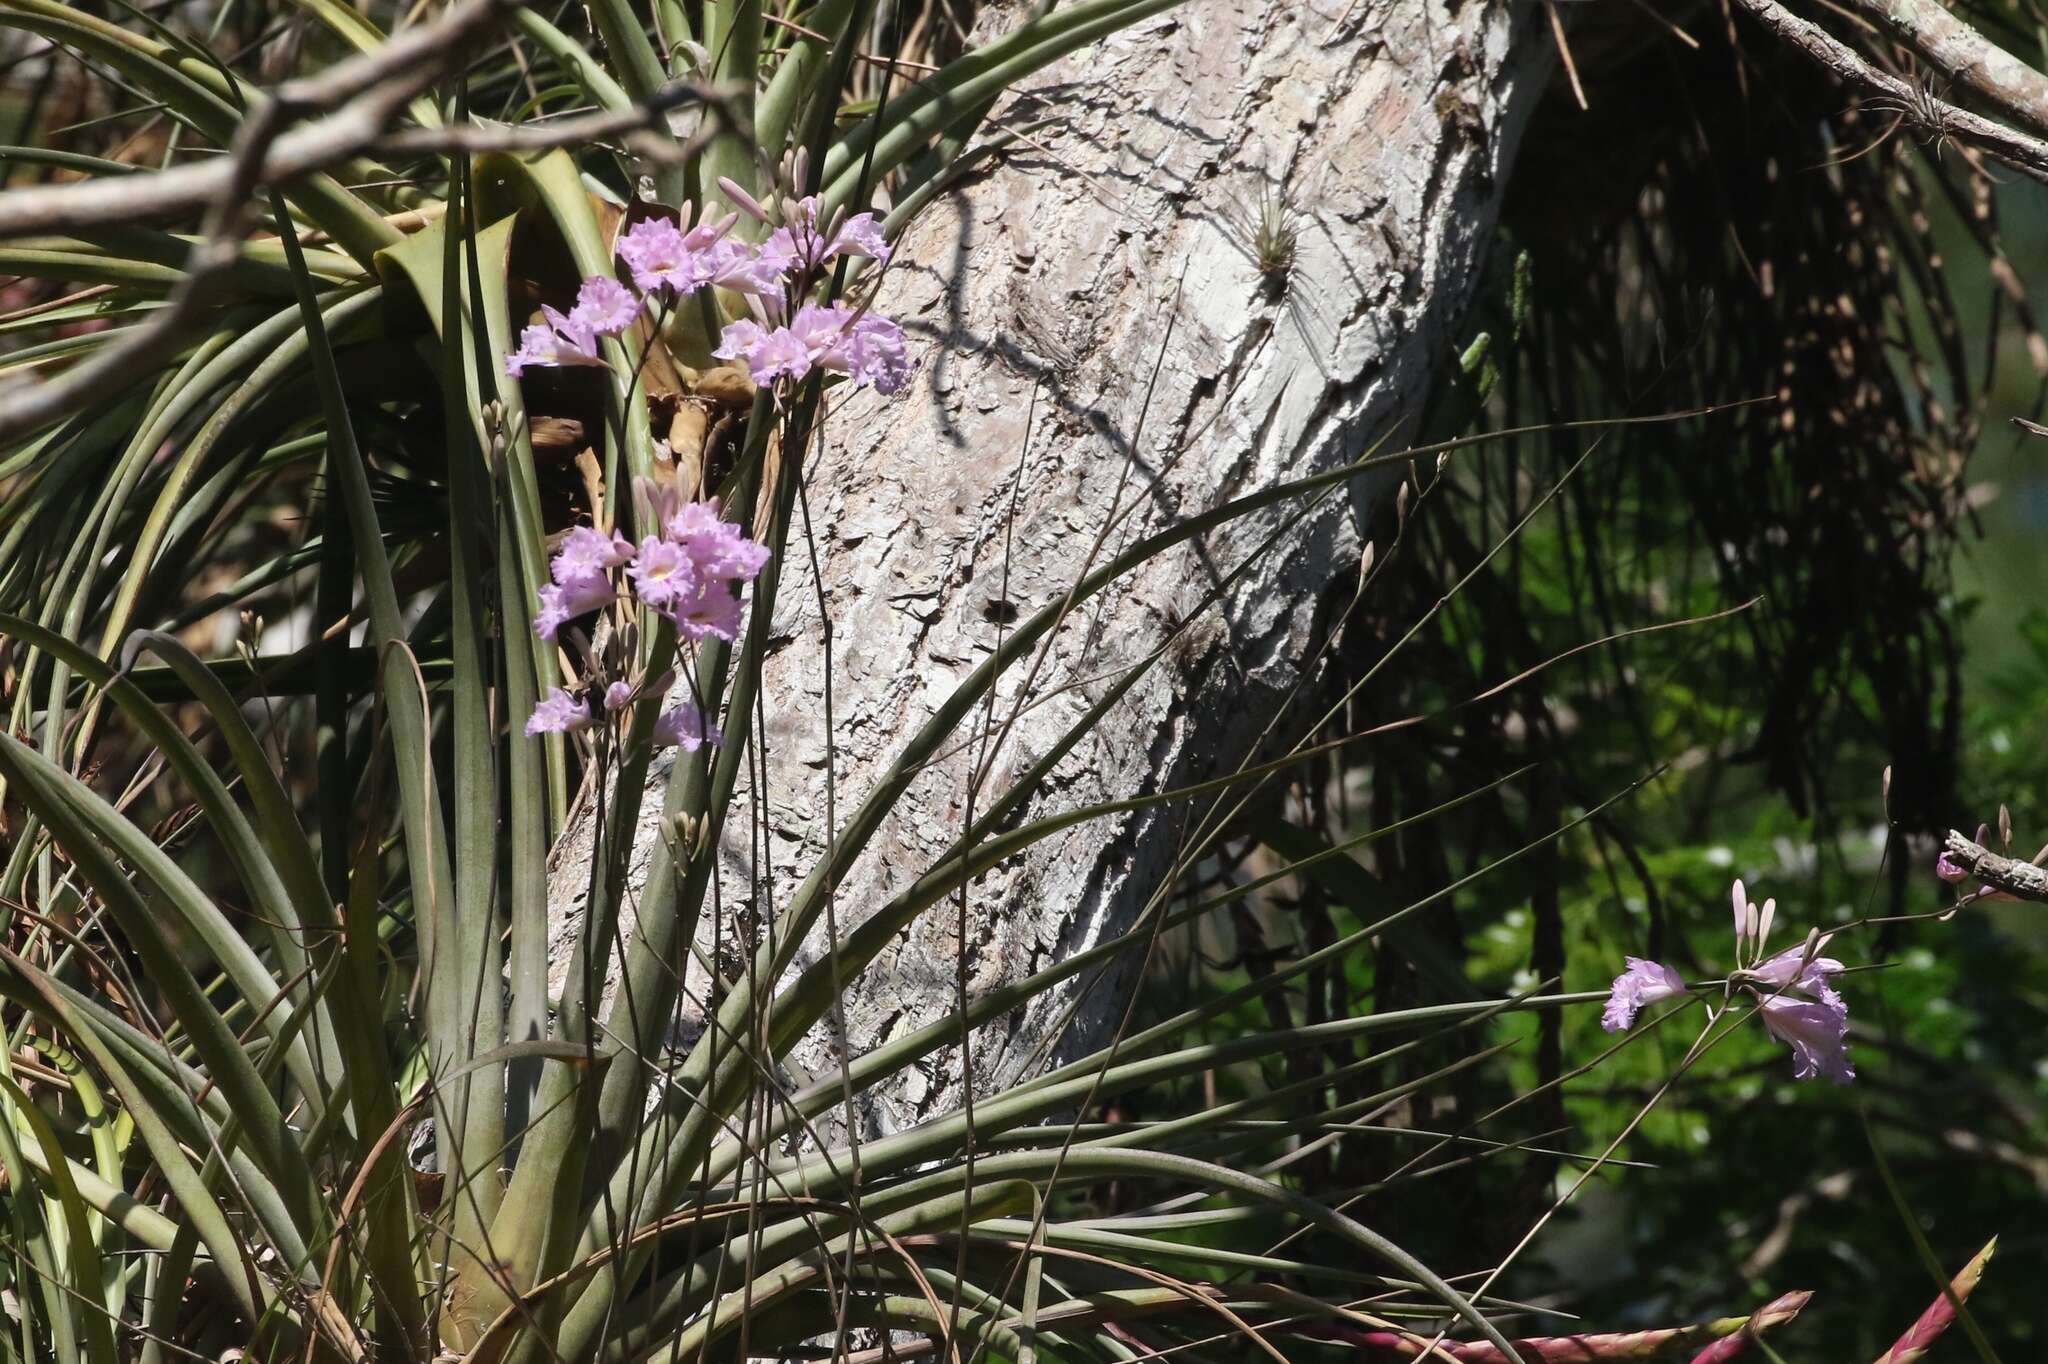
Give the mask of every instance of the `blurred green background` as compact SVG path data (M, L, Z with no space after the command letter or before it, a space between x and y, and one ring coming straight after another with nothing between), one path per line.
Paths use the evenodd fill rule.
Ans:
M2043 349L2027 304L2048 303L2048 195L1899 131L1892 118L1752 40L1583 63L1593 114L1554 89L1529 132L1463 361L1407 439L1717 406L1713 414L1619 429L1540 432L1417 470L1407 506L1367 514L1378 563L1353 609L1354 581L1332 593L1328 698L1364 681L1322 738L1428 717L1353 746L1279 796L1200 883L1251 879L1279 858L1352 837L1518 773L1470 803L1358 851L1340 874L1292 878L1155 960L1144 1008L1158 1015L1458 884L1375 950L1216 1024L1217 1033L1538 986L1602 990L1633 953L1712 979L1731 967L1730 881L1779 900L1776 946L1866 917L1932 916L1954 897L1931 872L1939 832L2010 817L2017 856L2048 842L2048 442L2010 424L2041 415ZM1787 1360L1873 1359L1938 1292L1914 1232L1950 1274L1995 1234L1999 1251L1971 1306L2005 1361L2048 1355L2048 1120L2048 910L2000 904L1856 930L1829 948L1861 971L1847 978L1856 1084L1797 1083L1786 1048L1744 1027L1678 1080L1617 1154L1642 1164L1599 1173L1500 1283L1507 1296L1570 1310L1598 1329L1653 1326L1743 1311L1789 1289L1813 1290L1812 1304L1774 1343ZM1591 1008L1507 1021L1393 1060L1369 1081L1330 1080L1333 1102L1464 1059L1475 1064L1361 1120L1383 1130L1333 1133L1295 1167L1448 1274L1490 1267L1576 1177L1578 1161L1467 1145L1434 1149L1413 1128L1597 1154L1663 1085L1703 1022L1693 1005L1577 1076L1613 1042ZM1330 1074L1352 1054L1220 1076L1158 1101L1163 1109ZM1469 697L1546 662L1540 677L1480 702ZM1929 1358L1979 1358L1958 1329Z

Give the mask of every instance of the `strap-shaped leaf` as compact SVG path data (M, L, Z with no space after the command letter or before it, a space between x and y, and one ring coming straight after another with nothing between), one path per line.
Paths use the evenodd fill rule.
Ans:
M28 1128L40 1157L32 1160L45 1173L64 1221L65 1285L72 1299L64 1313L78 1329L87 1358L97 1360L114 1358L112 1320L103 1297L96 1237L91 1224L90 1213L56 1133L45 1115L5 1071L0 1069L0 1096L8 1113Z
M88 788L12 737L0 734L0 768L98 894L195 1047L211 1079L246 1124L252 1153L265 1174L278 1185L301 1240L318 1243L325 1222L317 1183L287 1128L284 1116L238 1038L192 974L160 918L161 907L168 907L217 961L244 997L257 1007L268 1006L280 990L256 956L215 905L152 840ZM117 852L157 891L158 907L148 904L113 859ZM300 1083L311 1085L316 1077L302 1057ZM280 1001L273 1010L290 1009Z
M167 714L95 654L20 617L0 614L0 637L19 638L59 659L107 696L140 729L194 794L255 904L280 966L276 976L237 953L244 971L229 976L254 1004L263 1005L277 990L276 980L297 978L308 966L307 944L313 931L331 937L336 925L319 880L311 849L261 746L226 689L181 643L162 635L139 635L133 647L152 649L165 659L218 724L264 829L261 839L215 770ZM301 1042L292 1048L304 1059L293 1075L314 1115L323 1110L330 1077L340 1074L341 1054L334 1026L330 1020L313 1028L318 1064ZM264 1025L275 1040L292 1028L292 1004L269 1010Z
M222 1278L237 1300L246 1320L254 1324L275 1305L272 1295L231 1226L225 1211L210 1193L177 1140L160 1120L146 1093L137 1088L126 1069L87 1027L82 1026L42 972L4 948L0 948L0 969L36 993L36 1010L87 1052L115 1090L120 1093L136 1123L137 1130L178 1206L191 1220L200 1242L226 1271Z

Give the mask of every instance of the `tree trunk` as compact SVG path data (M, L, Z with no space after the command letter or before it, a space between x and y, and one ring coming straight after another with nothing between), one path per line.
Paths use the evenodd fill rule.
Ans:
M807 474L809 514L836 642L828 665L809 549L792 538L766 668L765 827L754 828L743 791L726 834L722 895L729 922L765 852L772 909L820 854L827 836L825 677L831 667L837 810L843 819L896 750L1016 616L1056 601L1092 565L1143 535L1232 498L1353 460L1415 409L1455 347L1522 121L1551 66L1551 43L1534 6L1416 0L1193 0L1048 70L998 106L989 129L1039 127L921 216L899 244L878 307L905 322L923 365L910 389L892 400L861 393L839 402ZM1359 563L1363 518L1384 482L1329 501L1250 568L1058 767L1036 813L1160 790L1226 771L1248 753L1298 683L1323 589ZM970 891L964 944L951 902L927 913L847 994L847 1028L855 1053L946 1013L964 950L971 993L1018 978L1124 931L1171 864L1189 821L1178 807L1093 822L1050 839ZM1247 518L1149 564L1074 615L1041 669L1013 668L994 704L998 726L1032 689L974 804L981 811L1128 667L1161 646L1220 576L1241 566L1289 509ZM976 743L967 735L918 779L836 899L840 932L929 867L965 822ZM1114 979L1089 989L1064 1036L1052 1038L1088 975L978 1034L971 1059L977 1093L1073 1048L1098 1045L1126 1003ZM867 1125L887 1132L960 1103L958 1055L871 1095ZM578 929L591 834L585 817L556 850L553 906L558 972ZM1298 248L1263 275L1253 239L1268 187L1294 211ZM832 1042L820 1034L798 1048L796 1064L817 1074L834 1063ZM986 6L984 32L1009 27L1022 6ZM656 847L649 815L634 876Z

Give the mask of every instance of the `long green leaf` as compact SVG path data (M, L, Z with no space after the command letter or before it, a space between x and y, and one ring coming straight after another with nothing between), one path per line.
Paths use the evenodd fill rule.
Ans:
M266 1315L270 1302L269 1290L236 1236L223 1210L206 1188L178 1141L160 1122L153 1106L134 1084L127 1071L89 1028L80 1027L65 1002L50 989L50 982L41 972L0 946L0 971L38 993L39 1010L91 1055L95 1063L123 1097L160 1175L218 1265L232 1268L222 1278L236 1298L246 1320L252 1324Z
M90 790L19 741L0 734L0 768L56 838L107 907L206 1064L208 1074L246 1124L254 1157L283 1193L299 1242L321 1242L325 1218L316 1180L292 1138L282 1112L242 1046L186 966L176 945L169 939L158 911L145 901L112 858L115 851L136 867L228 972L253 1005L270 1005L277 989L251 951L194 883L142 832ZM304 1056L298 1057L298 1081L310 1087L315 1077ZM269 1015L290 1017L289 1005L276 1003Z
M497 831L500 809L494 716L486 658L488 601L482 540L495 526L478 436L465 412L483 406L476 355L493 356L485 325L465 303L463 255L473 238L463 230L444 232L441 368L443 395L464 394L466 403L444 402L444 438L449 469L448 525L453 703L451 711L454 893L443 903L450 916L435 935L457 946L439 962L450 969L436 987L449 990L465 1042L459 1059L464 1065L503 1043L499 862ZM499 1207L502 1190L496 1156L504 1141L504 1070L488 1066L465 1076L446 1119L460 1124L466 1163L457 1174L453 1224L458 1242L479 1244ZM459 164L446 224L457 229L466 224L470 197L461 191L466 166Z
M327 469L337 476L369 606L371 640L379 651L381 689L400 789L401 822L423 957L430 963L436 950L453 950L454 944L437 943L430 931L451 888L450 854L431 764L425 702L414 681L395 586L368 480L367 464L356 440L346 395L308 275L299 261L295 238L287 230L280 235L293 266L307 341L329 439ZM383 1266L379 1307L389 1311L406 1339L423 1341L426 1312L415 1278L399 1271L401 1229L383 1225L372 1229L370 1257ZM467 1052L456 1029L434 1029L445 1017L429 996L429 1060L439 1069L453 1068ZM442 1171L469 1169L460 1156L459 1135L445 1122L435 1124ZM385 1111L391 1089L375 1073L363 1077L379 1113ZM282 203L273 195L273 217L285 222ZM388 1212L392 1198L387 1181L380 1206Z
M793 128L799 127L798 116L805 102L830 98L817 82L830 51L841 44L859 39L860 27L855 21L856 11L865 9L869 0L824 0L807 15L803 27L785 51L767 88L756 100L754 119L758 144L770 159L778 161Z
M28 1271L18 1280L17 1295L24 1356L33 1360L40 1355L34 1332L37 1314L29 1306L39 1298L43 1306L41 1318L47 1325L51 1352L63 1364L75 1364L80 1358L76 1329L77 1312L65 1292L72 1284L57 1243L62 1234L47 1221L49 1200L36 1196L25 1149L19 1144L11 1105L0 1105L0 1167L16 1195L6 1201L13 1234L9 1247L20 1257L16 1262ZM0 1072L9 1065L0 1057Z
M65 1281L75 1304L67 1304L63 1312L78 1325L82 1345L91 1360L111 1360L114 1356L112 1321L106 1306L89 1211L56 1133L45 1116L7 1073L0 1072L0 1095L9 1101L6 1106L13 1116L27 1126L41 1152L38 1164L51 1184L63 1218L64 1243L68 1264Z

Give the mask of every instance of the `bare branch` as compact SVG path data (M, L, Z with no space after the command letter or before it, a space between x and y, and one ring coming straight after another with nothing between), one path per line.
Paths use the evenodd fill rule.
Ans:
M380 138L369 148L381 155L523 152L589 144L611 138L666 128L665 114L687 104L700 104L715 117L717 128L700 130L688 143L678 145L672 137L635 149L652 160L671 165L688 159L708 137L725 128L750 135L738 113L738 86L714 86L697 82L675 82L627 108L521 126L479 122L468 127L406 130Z
M374 148L424 153L542 150L630 132L643 135L642 155L684 157L692 149L664 136L666 113L687 103L702 103L721 125L732 121L730 93L689 82L669 86L631 108L526 128L473 127L386 134L385 129L405 104L455 66L509 6L508 0L473 0L438 21L408 31L380 49L306 79L288 82L251 110L226 157L152 174L0 193L0 238L207 210L202 238L187 260L188 277L169 296L169 306L55 377L0 386L0 442L34 430L85 405L110 384L162 358L187 326L212 304L226 271L236 262L245 206L256 192ZM286 133L293 119L329 110L317 123Z
M1945 852L1972 877L1993 888L2025 901L2048 903L2048 870L2033 863L2010 858L1994 853L1952 829L1945 838Z
M169 306L56 377L0 386L0 443L81 409L132 372L163 357L190 321L211 305L225 274L238 258L245 208L257 189L314 168L275 154L292 137L303 150L316 138L329 160L344 159L376 139L399 108L435 80L499 17L508 0L472 0L435 23L407 31L380 49L303 80L289 81L252 109L237 131L228 155L216 161L156 174L0 194L0 238L16 231L49 231L53 226L12 227L15 222L69 226L153 216L174 202L186 210L206 206L202 236L187 259L188 276L170 295ZM338 109L320 124L287 138L283 131L293 119L321 109ZM185 199L165 198L164 182Z
M0 238L65 232L108 223L130 223L201 210L232 197L238 205L254 190L271 187L359 154L375 143L399 108L475 51L478 43L513 7L512 0L468 0L435 21L406 30L378 48L307 77L290 81L251 104L249 117L237 133L235 155L149 174L16 189L0 193ZM282 128L293 120L323 114L327 117L286 134Z
M1935 99L1909 81L1876 69L1851 49L1814 24L1795 15L1774 0L1734 0L1741 7L1783 39L1796 45L1852 86L1894 101L1903 107L1932 110L1941 120L1940 132L1968 139L2034 179L2048 182L2048 143L1982 116Z

